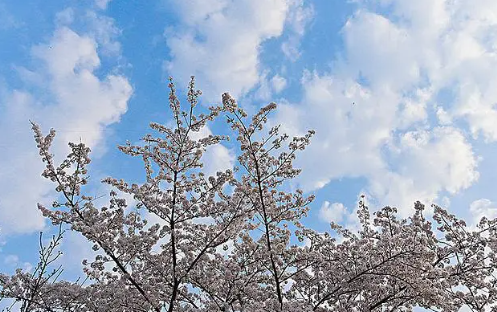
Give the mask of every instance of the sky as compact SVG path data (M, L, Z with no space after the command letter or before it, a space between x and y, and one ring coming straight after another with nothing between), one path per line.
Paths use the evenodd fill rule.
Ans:
M39 213L36 203L50 204L56 196L53 185L40 176L43 168L28 120L39 123L46 133L51 127L57 130L53 151L59 161L66 154L68 141L83 142L92 148L91 182L88 190L96 195L108 194L109 189L98 181L107 176L138 180L142 174L140 162L120 153L116 147L126 141L137 142L148 130L149 122L169 123L167 77L173 77L182 95L192 74L203 93L201 103L204 107L221 102L221 93L229 92L246 111L254 112L271 101L279 107L270 120L290 135L299 135L310 129L317 131L310 147L299 155L295 165L303 170L293 185L317 196L304 223L320 231L328 230L330 220L350 226L356 225L355 211L360 194L366 194L367 204L373 209L388 205L397 207L403 217L413 212L413 202L419 200L427 206L436 203L472 223L484 215L497 217L497 193L494 187L497 174L497 6L496 0L237 0L172 0L144 1L104 0L28 0L24 1L0 0L0 266L8 271L18 267L29 267L36 263L37 236L40 231L48 233L54 229ZM226 144L208 150L204 158L207 171L212 173L233 166L237 150ZM87 254L87 247L80 237L69 233L62 247L65 252L63 259L69 271L79 266L79 259ZM223 134L227 129L223 122L204 131Z

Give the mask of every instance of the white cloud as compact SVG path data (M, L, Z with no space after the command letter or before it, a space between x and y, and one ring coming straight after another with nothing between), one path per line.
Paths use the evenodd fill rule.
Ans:
M187 81L191 75L195 75L199 84L204 91L205 100L220 102L220 97L223 92L229 92L237 99L261 82L263 74L259 58L261 44L268 39L281 36L289 13L293 10L298 10L300 6L289 0L244 0L236 2L221 0L207 2L199 0L194 1L175 1L176 8L183 24L178 28L166 30L166 41L170 51L170 60L164 64L167 74L177 77L180 82L186 85Z
M353 232L357 232L361 229L361 225L358 216L357 217L358 206L347 208L343 203L337 202L332 203L328 201L324 201L320 208L318 215L320 222L324 222L329 223L333 222L340 225L349 230ZM366 201L365 200L365 204L371 209L376 208ZM357 195L357 202L365 199ZM338 240L341 241L344 237L337 236ZM361 192L362 195L366 192Z
M298 166L304 169L299 181L304 189L310 190L323 187L332 179L348 176L364 176L368 178L370 191L378 200L381 206L386 205L397 206L402 213L412 210L414 200L429 202L437 199L438 192L445 190L453 194L472 185L478 178L477 166L478 160L461 131L452 127L437 127L430 130L398 131L398 136L394 135L393 129L405 129L420 123L423 127L426 114L411 111L395 106L404 99L386 90L373 91L350 81L348 82L332 77L319 77L315 75L304 80L305 95L303 102L309 104L302 107L283 107L277 119L285 122L287 131L293 134L299 134L304 126L315 129L317 133L311 144L298 161ZM290 125L299 124L299 129L292 129ZM425 106L422 101L417 105L421 108ZM392 171L391 164L398 168Z
M9 254L3 257L3 263L5 267L12 271L15 269L20 268L24 271L27 272L31 272L33 268L33 265L29 262L22 262L18 255L13 254Z
M254 95L254 98L260 100L265 101L269 101L271 98L273 90L271 82L268 78L268 71L266 71L261 75L260 79L259 86L257 90Z
M471 146L467 141L462 133L458 129L450 127L437 127L430 131L413 131L403 134L400 140L401 152L399 156L402 160L402 167L399 171L403 174L410 177L419 178L416 184L438 184L443 187L449 192L453 194L457 193L459 190L467 188L477 180L480 175L475 170L478 161L475 157Z
M322 205L320 209L319 214L320 220L330 223L331 222L339 223L342 222L346 213L346 209L342 203L331 203L327 201L325 201Z
M308 25L312 19L314 15L314 10L312 5L304 6L304 0L294 0L290 3L293 9L289 11L287 18L287 23L289 26L290 33L287 40L284 41L281 46L281 50L285 55L288 58L292 61L296 61L301 55L300 48L300 42L305 33L305 29Z
M488 12L496 12L497 4L492 1L483 1L476 5L470 0L451 2L441 0L402 1L365 1L364 7L351 16L342 30L344 41L343 57L335 61L333 71L323 74L305 73L303 78L304 96L300 104L283 104L276 121L284 123L285 130L291 134L301 134L307 128L316 129L316 135L311 145L298 162L298 166L304 169L299 181L304 189L311 190L325 186L330 180L346 176L353 177L363 176L368 179L368 189L380 204L396 205L403 214L411 210L415 200L422 200L427 204L438 199L440 191L456 194L476 183L479 175L477 169L480 158L474 154L472 144L466 133L489 142L497 140L497 110L495 106L497 77L493 69L497 64L497 48L492 38L497 38L497 16ZM388 7L387 14L373 12L378 8L385 12L381 6ZM457 127L467 124L469 131Z
M87 11L84 18L90 26L89 33L95 40L98 44L99 52L106 56L121 57L121 47L120 42L114 39L121 34L121 30L116 27L113 19L103 15L98 14L93 11Z
M395 89L406 84L415 82L419 77L419 70L416 63L416 59L412 56L415 52L411 50L409 46L410 40L408 32L385 17L372 13L363 11L359 11L349 19L343 29L345 44L347 63L345 65L349 75L354 77L360 73L367 81L375 86L388 85Z
M76 24L81 23L85 25L85 35L92 38L97 44L99 53L105 56L121 57L121 44L115 39L122 33L115 25L114 19L111 18L91 10L82 11L78 11L70 7L61 11L56 14L55 22L58 28L68 27L68 28Z
M442 191L446 191L451 194L455 194L471 185L478 180L479 174L476 170L479 161L475 156L470 145L458 129L450 127L437 127L432 130L410 131L400 135L399 140L391 160L398 168L394 171L385 169L370 173L369 179L371 194L380 199L381 205L397 206L404 217L412 212L413 204L417 199L428 205L432 202L438 200L438 194ZM446 199L441 198L443 203L448 203Z
M202 172L208 176L215 176L218 171L225 171L229 169L233 169L235 162L235 153L221 144L217 144L208 147L205 152L202 156L202 161L204 165ZM208 126L204 126L199 132L194 132L190 134L192 139L200 139L212 135L212 133Z
M70 7L56 13L55 22L56 24L61 26L68 25L72 23L73 23L75 16L74 18L75 13L73 8Z
M109 4L111 0L95 0L95 2L96 6L102 10L105 10L106 9L108 4Z
M303 80L304 90L303 105L296 105L282 104L277 112L277 121L283 123L283 131L291 135L300 135L309 128L317 131L310 146L297 159L297 166L304 169L298 181L305 190L311 190L322 187L332 179L344 176L360 176L372 171L381 169L385 166L381 156L378 151L385 142L389 139L390 133L388 126L395 121L395 107L392 103L397 99L392 93L384 90L379 91L384 101L378 102L374 93L351 80L339 79L332 76L320 76L316 74L306 73Z
M287 82L285 78L278 75L276 75L271 78L271 84L273 89L275 93L278 93L282 91L286 86Z
M452 124L452 119L446 111L441 107L436 107L436 115L438 119L438 123L441 125L448 125Z
M79 142L80 139L98 153L102 153L104 149L104 138L103 131L105 127L118 121L127 108L127 103L132 93L132 88L125 77L117 75L107 75L102 78L97 77L95 73L100 64L96 41L93 37L76 33L68 27L62 26L57 29L48 43L39 45L33 48L32 53L36 65L31 69L21 69L20 75L24 82L25 89L7 90L4 94L0 107L4 111L0 120L0 131L5 134L0 139L0 145L4 151L0 161L0 167L9 169L0 172L0 225L3 233L22 233L43 229L44 219L36 208L36 202L50 203L49 197L53 199L52 185L40 177L43 167L34 142L28 119L40 123L46 132L51 127L59 130L54 146L53 152L60 159L67 153L67 141Z
M413 91L413 94L407 97L403 97L400 101L398 109L398 129L402 130L407 129L413 125L418 124L422 124L426 121L428 116L427 111L427 103L432 96L432 91L428 89L422 89L420 88Z
M60 250L64 253L57 259L56 265L62 265L66 274L70 274L73 276L84 276L82 261L85 259L92 261L98 253L92 250L93 243L87 240L84 236L77 232L71 230L64 233L64 237L60 246Z
M287 82L285 78L277 74L272 77L269 80L268 76L269 72L265 71L261 76L259 84L259 88L257 90L254 94L254 98L258 100L266 101L270 101L273 95L281 92L286 86Z
M497 218L497 205L490 200L488 199L483 198L473 201L470 205L470 212L471 212L473 216L473 220L475 224L479 222L482 217L487 217L488 219L492 219Z
M494 40L497 36L497 6L495 1L479 1L477 6L470 0L452 2L441 0L403 1L379 1L383 5L392 5L395 14L396 22L373 13L366 13L376 19L384 19L392 29L397 29L404 34L404 38L390 35L381 36L382 47L387 47L389 51L397 51L397 57L388 53L377 55L381 51L378 46L370 45L366 47L369 52L363 59L369 58L376 70L390 73L392 79L406 83L401 77L409 77L409 75L401 75L401 71L407 73L421 72L426 76L418 77L416 83L426 79L436 93L448 87L455 97L445 104L446 119L458 118L468 122L470 130L476 139L480 134L488 142L497 140L497 131L494 125L497 120L497 111L494 105L497 92L493 86L497 83L497 76L493 70L497 64L497 47ZM359 42L366 38L357 33L353 36ZM362 23L368 18L353 19L353 23ZM374 28L383 23L375 22L369 25ZM381 61L394 61L389 66ZM368 72L374 79L376 74Z
M19 257L17 255L13 255L12 254L5 256L3 261L5 265L12 266L16 266L19 262Z
M16 19L14 15L9 11L4 3L0 3L0 31L14 29L12 28L17 28L23 25L23 23L22 23Z
M108 125L119 121L120 116L127 111L127 102L132 93L132 89L126 78L116 75L109 75L102 79L98 78L93 72L100 66L100 59L97 53L97 47L94 39L80 35L68 28L62 27L55 32L54 36L49 44L37 46L33 50L34 56L40 59L45 66L47 82L52 94L52 105L43 106L44 113L42 117L44 124L56 126L65 142L79 140L81 135L88 145L93 146L103 140L103 128Z

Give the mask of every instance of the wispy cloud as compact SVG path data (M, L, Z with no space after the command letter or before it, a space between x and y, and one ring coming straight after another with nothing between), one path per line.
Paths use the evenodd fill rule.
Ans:
M294 62L301 56L300 42L305 33L306 28L311 22L315 12L312 4L306 3L302 0L294 0L291 3L291 8L287 17L288 38L281 44L281 50L287 58Z
M110 0L95 0L95 3L97 7L103 10L105 10L110 2L112 1Z
M31 53L35 64L30 68L19 68L18 72L23 82L23 87L19 89L11 89L7 86L2 98L0 106L4 112L0 118L0 131L5 134L0 139L3 154L0 160L0 167L9 169L0 173L0 225L3 233L29 232L41 229L44 225L44 220L36 207L37 202L46 202L45 198L53 187L40 177L42 165L33 140L28 119L41 123L46 132L51 126L60 131L54 146L54 153L59 156L66 155L68 141L76 142L81 140L94 149L103 151L105 140L103 134L105 127L118 121L127 109L127 103L132 93L132 89L128 81L124 76L112 74L96 75L101 65L98 44L105 46L111 41L110 36L103 35L104 29L89 29L87 33L77 33L68 27L59 25L48 42L33 47Z
M7 30L18 27L23 23L18 20L15 17L11 12L9 12L5 4L4 3L0 3L0 31L5 30Z
M497 76L494 70L497 60L496 47L489 38L497 33L497 17L489 13L497 10L495 2L483 1L476 5L469 1L364 1L354 15L349 18L342 30L344 45L343 52L331 71L322 74L307 72L303 77L304 96L300 104L284 105L277 120L286 124L287 132L298 134L308 127L318 131L313 143L298 164L305 169L299 183L307 190L322 188L334 178L365 176L369 182L367 189L383 205L396 205L404 213L410 211L415 200L431 202L439 199L439 194L443 191L455 194L469 187L478 181L479 174L477 168L481 159L473 150L473 139L482 139L489 143L497 140L495 99L497 95L494 86L497 82Z
M234 2L221 0L208 2L199 1L176 1L177 11L182 21L181 25L167 30L165 35L171 58L165 64L165 69L168 73L172 73L183 83L187 81L190 75L195 75L199 83L205 91L204 95L208 101L219 101L222 93L228 91L237 99L262 82L264 70L259 57L262 43L269 39L280 37L287 22L294 25L297 41L303 32L303 24L309 12L301 10L302 5L299 1L281 0L264 0L258 1L246 0ZM291 45L297 44L293 41Z

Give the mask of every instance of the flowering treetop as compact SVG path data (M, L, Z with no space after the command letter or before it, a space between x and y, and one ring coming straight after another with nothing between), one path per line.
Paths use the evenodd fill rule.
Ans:
M159 135L145 135L141 145L126 144L118 148L125 154L143 159L146 181L140 185L109 177L101 181L122 192L132 195L137 204L134 210L112 190L108 206L96 206L93 197L85 195L84 188L88 181L89 148L82 144L68 143L71 151L63 162L57 165L50 150L55 130L44 136L39 126L33 123L35 138L45 169L41 175L52 181L61 198L49 208L39 204L40 211L55 224L80 233L91 243L97 255L92 259L82 259L88 282L84 283L58 280L62 268L50 268L60 254L56 249L63 237L61 230L48 245L41 244L39 264L33 272L19 270L13 275L0 274L0 296L14 300L14 306L23 311L245 311L408 311L417 306L438 311L456 311L464 305L473 311L497 311L493 306L496 299L496 220L482 219L475 229L469 229L464 222L440 207L434 206L433 223L424 216L424 205L416 201L412 216L407 219L398 219L396 208L386 207L371 215L363 199L359 203L358 217L362 228L356 233L332 222L331 229L341 236L340 241L328 233L319 233L299 223L313 198L304 196L303 191L285 192L284 184L298 175L300 171L292 166L297 153L308 145L314 131L293 139L279 132L279 125L265 131L269 114L277 107L273 102L250 118L229 94L223 94L221 106L209 108L206 114L196 114L199 94L192 77L188 90L186 110L181 107L174 84L170 82L169 104L174 123L170 127L156 123L149 124ZM208 147L228 138L223 136L211 135L197 139L192 136L220 115L224 115L235 134L240 149L237 168L208 176L202 172L202 155ZM292 237L308 242L303 245L293 243ZM161 221L152 224L150 216Z

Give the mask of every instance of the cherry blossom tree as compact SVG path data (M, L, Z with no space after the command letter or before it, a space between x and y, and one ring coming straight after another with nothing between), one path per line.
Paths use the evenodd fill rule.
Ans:
M416 201L411 218L399 219L395 208L385 207L371 214L363 199L359 202L358 215L361 230L352 231L332 222L330 232L320 233L300 224L313 198L299 190L289 191L289 182L301 172L292 166L294 159L310 142L313 131L295 139L279 133L279 125L265 130L269 114L277 108L273 102L250 118L229 94L223 94L221 106L210 107L205 114L196 114L199 95L192 76L188 89L186 110L181 108L173 82L169 84L169 104L173 120L172 127L151 122L150 126L158 135L147 134L138 145L126 144L118 148L129 156L142 158L146 181L138 185L115 178L106 178L102 182L112 186L108 206L97 206L94 198L84 192L88 182L89 148L82 144L69 143L70 153L58 166L49 150L55 135L54 129L44 136L38 124L32 124L40 155L46 167L41 175L53 182L60 197L49 207L38 205L44 216L61 229L47 245L40 240L39 263L33 271L17 270L14 275L0 274L0 297L14 302L7 310L34 311L244 311L410 311L416 306L435 311L457 311L463 306L472 311L496 311L497 221L484 218L473 228L435 204L429 218L422 203ZM240 150L236 167L209 177L202 172L202 156L208 147L229 138L213 134L197 139L202 128L219 116L224 116L234 132ZM82 259L86 278L74 282L59 280L62 269L57 263L64 228L81 233L96 251L94 259ZM137 203L131 207L116 191L131 195Z

